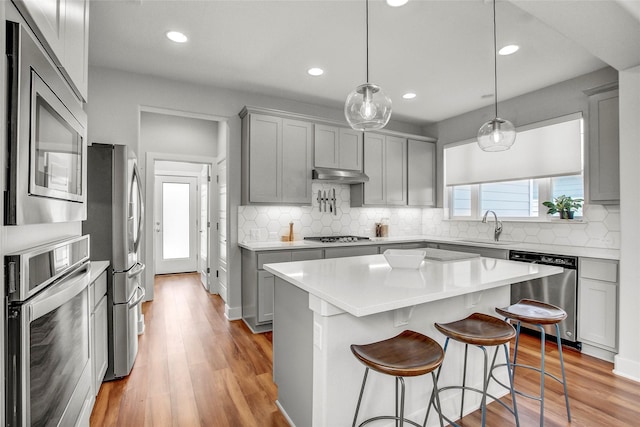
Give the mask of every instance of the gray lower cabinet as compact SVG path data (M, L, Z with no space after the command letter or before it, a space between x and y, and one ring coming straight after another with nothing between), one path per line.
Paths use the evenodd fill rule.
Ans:
M349 246L343 247L329 248L325 249L325 259L368 255L374 255L379 253L379 246Z
M592 94L589 98L589 140L588 145L589 149L588 174L589 203L618 204L620 199L619 152L619 106L618 89Z
M401 243L387 244L381 245L379 251L381 255L388 249L412 249L433 248L437 248L437 243L413 242L408 243Z
M407 173L408 198L407 202L409 206L435 207L436 201L436 147L434 143L409 139L407 143L408 158Z
M257 289L258 293L257 300L257 323L271 322L273 319L273 301L274 283L275 277L270 273L263 270L258 270L258 276Z
M319 259L323 259L323 250L319 249L258 252L242 249L242 318L253 332L263 332L271 329L274 308L273 303L273 297L275 276L263 269L263 264Z
M108 346L107 313L107 272L103 271L98 277L90 286L90 304L91 314L90 318L91 332L91 356L93 387L94 395L98 394L102 382L108 366Z
M618 301L618 261L611 260L580 258L579 263L578 304L578 339L583 342L583 352L585 344L610 352L611 356L617 352L617 337L618 327L617 323Z

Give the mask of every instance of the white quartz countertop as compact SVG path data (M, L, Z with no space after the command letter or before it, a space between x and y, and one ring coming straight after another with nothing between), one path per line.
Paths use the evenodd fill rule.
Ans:
M108 268L110 264L109 261L90 261L89 271L90 275L90 280L88 281L92 282L96 280L100 275L100 274Z
M365 241L350 243L323 243L314 241L298 240L291 242L266 241L244 242L239 243L240 247L253 251L292 250L320 248L327 248L343 246L356 246L379 245L398 243L406 243L421 242L458 244L473 247L483 247L508 250L517 250L551 254L619 260L620 254L618 249L614 249L557 245L526 243L519 242L501 241L497 243L489 240L466 238L454 238L439 236L415 235L398 237L375 238Z
M564 270L560 267L556 267L479 257L464 260L444 261L424 260L419 269L392 269L382 254L365 256L270 264L264 264L264 269L338 308L358 317L399 309L481 291L522 281L557 274Z

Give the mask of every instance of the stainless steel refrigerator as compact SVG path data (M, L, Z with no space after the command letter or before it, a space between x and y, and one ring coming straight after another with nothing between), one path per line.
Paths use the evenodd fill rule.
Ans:
M88 147L88 192L87 196L88 202L87 220L83 222L83 234L91 234L91 260L109 260L111 265L108 276L108 333L109 365L104 380L120 378L128 375L133 367L138 349L138 326L139 306L145 298L145 289L142 281L145 265L141 261L139 249L142 239L144 210L141 183L134 153L125 145L99 144L95 143Z

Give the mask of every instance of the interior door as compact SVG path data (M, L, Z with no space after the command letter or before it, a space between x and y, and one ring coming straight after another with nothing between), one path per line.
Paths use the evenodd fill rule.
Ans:
M155 178L156 203L154 227L155 232L156 258L156 274L163 274L185 272L194 272L198 270L198 224L197 177L173 176L164 176L160 175Z
M210 240L210 213L209 204L210 192L209 190L210 174L208 165L203 165L202 171L199 180L199 212L200 216L199 225L199 248L200 256L198 265L202 284L208 291L210 284L209 250Z

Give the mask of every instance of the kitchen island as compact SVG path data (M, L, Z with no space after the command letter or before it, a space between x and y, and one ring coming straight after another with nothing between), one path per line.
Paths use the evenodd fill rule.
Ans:
M364 368L350 352L350 344L362 344L389 338L408 328L430 336L443 344L445 339L433 327L433 322L448 322L462 318L473 312L482 312L495 315L494 307L509 305L510 283L561 273L561 268L479 257L449 261L425 260L418 270L391 269L383 255L366 256L271 264L265 264L264 269L275 275L273 354L274 362L274 380L278 387L278 405L292 425L322 427L351 425ZM375 374L370 376L361 411L363 417L393 413L393 378ZM430 377L407 378L407 396L405 413L409 418L421 420L424 416L431 390ZM463 345L451 343L446 356L439 386L461 384ZM468 383L476 387L481 385L481 352L470 349ZM460 401L460 392L450 391L441 396L444 412L455 420ZM465 399L465 413L479 408L480 397L468 392ZM490 391L499 396L507 392L494 384ZM506 372L499 372L499 377L506 382ZM437 419L433 416L428 425L437 425Z

